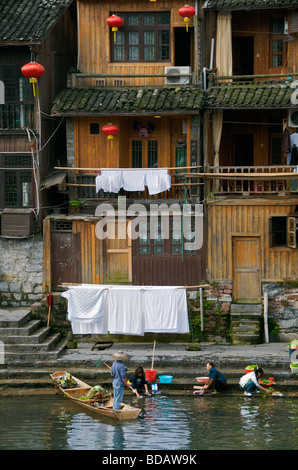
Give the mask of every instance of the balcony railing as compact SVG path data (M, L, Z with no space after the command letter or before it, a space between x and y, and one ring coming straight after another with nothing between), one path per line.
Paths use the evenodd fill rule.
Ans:
M210 192L220 196L225 195L266 195L293 193L298 194L298 166L281 166L230 166L210 167L210 173L204 173L205 178L210 181L209 188Z
M0 129L24 129L28 126L30 127L34 127L34 103L8 103L10 104L0 105Z
M188 196L192 196L196 197L199 193L199 186L203 185L203 175L196 172L200 170L197 165L192 167L169 168L168 171L171 176L171 187L169 191L165 191L156 195L149 195L147 187L142 191L127 192L122 189L119 194L101 191L96 192L96 188L95 179L98 173L86 173L82 171L81 173L75 175L73 182L69 183L62 182L62 184L65 188L72 187L76 188L78 200L99 199L111 199L116 198L120 195L125 195L129 198L138 199L153 199L157 198L164 199L169 199L174 198L183 199L186 191ZM55 167L55 169L74 171L76 168L60 167Z

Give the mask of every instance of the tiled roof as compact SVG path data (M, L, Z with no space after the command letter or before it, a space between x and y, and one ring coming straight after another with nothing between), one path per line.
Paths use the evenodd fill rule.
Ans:
M208 108L217 108L221 109L228 108L233 108L237 109L244 108L281 108L298 107L291 103L291 97L294 91L295 90L288 85L281 84L267 85L229 85L225 85L210 87L207 92L207 97L205 105Z
M103 114L107 115L140 114L160 113L164 114L187 113L197 112L203 107L204 103L205 93L197 86L184 86L170 87L165 86L155 87L104 87L70 88L64 89L55 99L52 110L52 114L59 115L94 115Z
M238 10L253 9L257 10L266 9L272 9L279 8L277 9L298 7L297 2L298 1L292 0L234 0L206 0L202 8L208 9L223 10Z
M71 4L73 0L0 0L0 42L24 41L41 40L45 35L53 26L67 7Z

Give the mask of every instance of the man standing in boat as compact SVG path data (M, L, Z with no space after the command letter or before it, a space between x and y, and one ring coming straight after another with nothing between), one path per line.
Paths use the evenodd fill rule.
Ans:
M127 382L126 375L126 371L125 366L123 361L132 357L126 353L120 351L110 356L115 361L112 366L111 371L113 378L113 409L119 410L123 399L124 391L124 387L125 385L129 386Z

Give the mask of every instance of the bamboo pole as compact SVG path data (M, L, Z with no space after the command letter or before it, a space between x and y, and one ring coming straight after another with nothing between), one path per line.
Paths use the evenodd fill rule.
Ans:
M73 167L54 167L55 170L65 170L80 171L78 170L87 171L100 171L104 170L109 171L130 171L151 170L149 171L155 170L179 170L196 168L200 168L203 166L186 166L182 167L169 167L147 168L95 168Z

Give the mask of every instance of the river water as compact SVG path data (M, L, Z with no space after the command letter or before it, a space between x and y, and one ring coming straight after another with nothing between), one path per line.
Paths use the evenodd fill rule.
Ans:
M29 397L23 398L1 398L0 403L0 450L158 450L283 450L298 450L298 399L255 396L251 398L245 397L211 397L199 396L173 397L157 395L137 400L133 397L125 397L126 403L140 407L142 411L138 419L119 423L108 419L86 414L80 407L64 397L44 398Z

